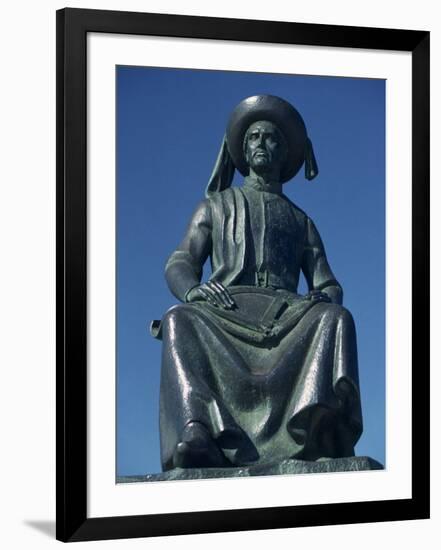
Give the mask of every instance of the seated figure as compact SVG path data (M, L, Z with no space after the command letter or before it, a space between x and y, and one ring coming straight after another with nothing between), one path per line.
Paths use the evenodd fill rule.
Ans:
M312 220L283 194L282 186L304 166L307 179L312 179L319 172L302 117L288 102L274 96L262 95L245 99L232 112L220 153L203 201L197 206L183 240L166 264L166 277L170 290L182 303L171 308L152 332L163 341L160 405L161 460L163 469L260 465L292 458L313 461L354 455L354 446L362 432L355 326L351 315L342 305L342 290L329 266L321 238ZM309 294L299 296L297 289L301 270L308 284ZM201 283L203 266L209 257L213 273L207 282ZM245 177L242 187L231 187L235 168Z

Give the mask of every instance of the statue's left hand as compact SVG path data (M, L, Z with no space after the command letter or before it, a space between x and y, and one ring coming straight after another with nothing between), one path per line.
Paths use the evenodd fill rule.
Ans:
M216 307L220 307L224 309L233 309L236 305L228 291L222 284L216 281L210 281L199 285L190 290L186 298L187 303L199 300L204 300Z
M305 298L312 301L328 302L328 303L332 302L331 298L325 293L318 290L313 290L306 294Z

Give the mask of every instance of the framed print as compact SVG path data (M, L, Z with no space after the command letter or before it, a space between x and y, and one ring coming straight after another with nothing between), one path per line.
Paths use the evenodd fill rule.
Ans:
M57 539L71 541L429 518L429 301L428 297L429 119L429 36L428 32L67 9L57 12ZM293 242L299 259L288 269Z

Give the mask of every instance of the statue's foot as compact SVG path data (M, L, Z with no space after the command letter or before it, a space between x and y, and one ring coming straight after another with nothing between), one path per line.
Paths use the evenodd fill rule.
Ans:
M177 444L173 457L174 467L187 468L224 467L227 466L225 457L212 438L207 428L202 424L198 422L191 422L184 429L181 442Z

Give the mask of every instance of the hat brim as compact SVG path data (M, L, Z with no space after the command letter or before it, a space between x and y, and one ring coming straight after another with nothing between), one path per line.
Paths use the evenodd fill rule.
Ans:
M260 95L247 98L237 105L230 117L227 127L226 133L227 147L234 164L241 174L245 176L249 174L249 167L244 157L243 142L247 129L255 122L264 120L274 123L284 135L288 146L288 159L282 168L280 182L286 182L297 174L304 162L307 136L306 128L302 117L292 105L279 97L268 95Z

